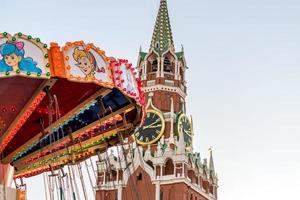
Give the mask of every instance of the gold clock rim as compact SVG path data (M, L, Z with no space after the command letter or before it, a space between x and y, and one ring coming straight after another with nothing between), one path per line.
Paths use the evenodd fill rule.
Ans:
M177 130L178 134L180 135L182 134L179 128L179 123L181 119L181 118L186 117L188 120L191 126L191 132L193 133L189 134L187 134L191 137L191 141L190 145L186 146L187 147L191 147L193 142L193 137L194 133L193 130L192 123L189 118L185 113L183 113L178 117Z
M155 110L151 109L149 110L147 110L146 113L153 113L157 115L161 118L162 122L162 127L160 133L156 138L157 139L152 140L149 142L142 142L137 139L133 133L133 137L134 139L138 144L143 145L148 145L152 144L156 142L160 139L164 132L165 128L165 120L163 114Z

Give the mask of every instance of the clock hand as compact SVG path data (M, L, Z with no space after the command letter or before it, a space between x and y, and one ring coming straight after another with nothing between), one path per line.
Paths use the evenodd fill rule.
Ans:
M157 128L163 126L160 124L158 125L153 125L146 127L149 128Z
M192 135L192 132L187 130L184 130L185 133L191 135Z
M155 125L156 124L161 120L159 119L156 120L156 121L149 125L145 126L143 126L143 130Z

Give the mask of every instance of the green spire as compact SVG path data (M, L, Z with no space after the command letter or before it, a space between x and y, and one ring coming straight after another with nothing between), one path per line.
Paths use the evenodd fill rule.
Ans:
M159 11L157 16L154 30L151 43L151 48L154 48L157 53L161 54L171 47L174 48L174 46L171 28L168 11L167 5L167 1L165 0L160 0L160 4Z

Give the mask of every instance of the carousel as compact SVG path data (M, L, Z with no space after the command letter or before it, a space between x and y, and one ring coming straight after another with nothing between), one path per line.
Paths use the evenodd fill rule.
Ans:
M90 157L106 153L108 148L121 143L132 134L135 128L142 122L145 110L142 86L132 65L126 60L106 56L104 51L92 44L87 44L82 41L70 42L61 47L56 43L45 44L38 38L20 33L13 35L6 33L0 33L0 169L0 199L26 199L26 185L22 179L42 174L44 179L46 197L40 199L81 199L76 189L76 183L72 181L77 171L82 180L81 163L92 162ZM14 180L16 191L14 197L9 197L10 193L8 187ZM65 193L64 185L68 185L70 195ZM57 189L57 196L55 196L53 187ZM83 199L87 199L86 193ZM57 183L52 182L55 178Z

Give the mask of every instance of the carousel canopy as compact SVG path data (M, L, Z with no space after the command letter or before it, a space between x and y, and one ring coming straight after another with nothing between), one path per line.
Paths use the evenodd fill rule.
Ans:
M136 73L127 60L116 59L106 56L105 52L91 44L86 44L82 41L66 43L62 48L55 43L50 43L50 48L39 39L19 33L13 36L3 32L0 36L0 144L1 163L14 165L15 171L15 178L22 177L28 177L66 165L78 162L99 152L104 151L110 146L120 142L121 138L128 137L141 122L144 111L144 101L141 89L141 83L136 77Z

